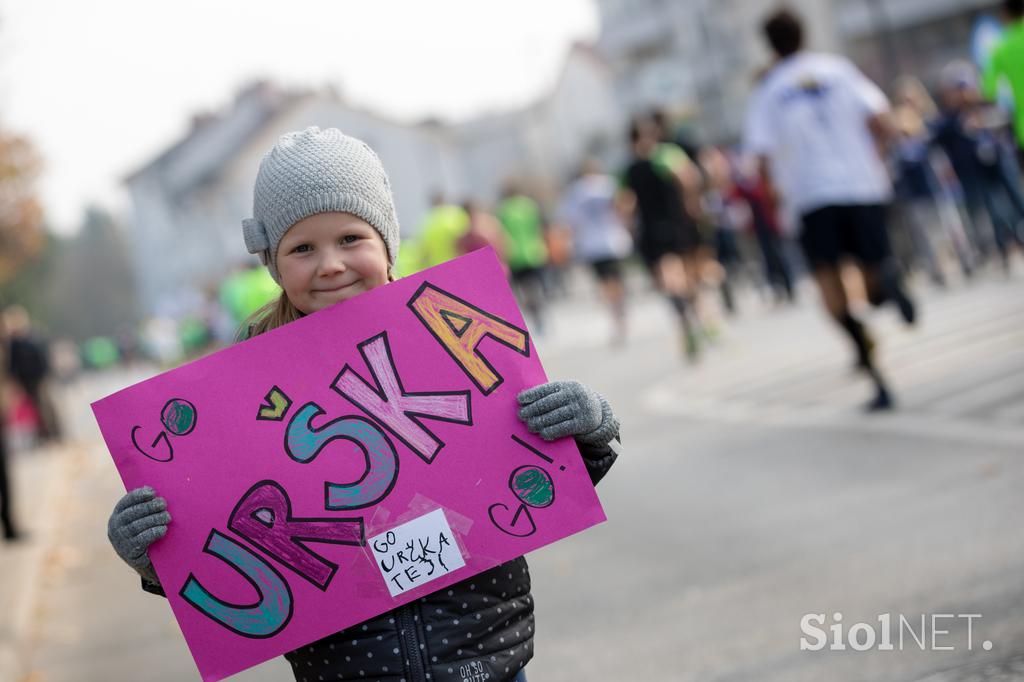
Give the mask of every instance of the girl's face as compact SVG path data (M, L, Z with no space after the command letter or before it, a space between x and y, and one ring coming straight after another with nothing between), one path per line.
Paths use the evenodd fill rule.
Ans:
M285 234L279 244L276 262L282 286L290 302L304 314L310 314L338 302L385 284L389 281L387 252L384 242L376 230L365 221L349 213L331 212L312 215L293 225Z

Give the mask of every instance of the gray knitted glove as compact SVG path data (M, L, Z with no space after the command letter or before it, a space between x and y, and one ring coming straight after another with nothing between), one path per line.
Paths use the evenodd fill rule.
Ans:
M153 488L146 486L130 491L118 501L108 522L108 539L119 557L149 582L159 585L159 580L147 553L149 546L167 533L167 525L171 520L165 499L157 496Z
M579 442L590 445L605 446L618 434L619 424L606 400L600 395L575 381L554 381L524 391L517 396L521 408L518 413L519 418L525 422L529 431L538 434L545 440L552 440L571 435Z

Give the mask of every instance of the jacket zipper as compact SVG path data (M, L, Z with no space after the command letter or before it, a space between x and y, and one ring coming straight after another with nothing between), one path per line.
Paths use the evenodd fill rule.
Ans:
M417 626L414 616L415 605L410 604L399 607L397 614L397 621L401 638L404 644L409 665L409 673L411 682L427 682L426 671L426 666L421 653L420 642Z

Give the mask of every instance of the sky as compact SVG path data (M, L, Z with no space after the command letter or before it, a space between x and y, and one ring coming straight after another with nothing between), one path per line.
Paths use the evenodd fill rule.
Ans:
M131 0L0 0L0 126L29 136L43 155L45 166L39 185L50 228L63 235L77 230L83 208L93 202L123 215L129 207L122 179L186 133L194 114L224 109L242 85L264 76L285 86L336 87L351 102L403 121L431 116L452 120L523 104L541 95L553 83L566 51L573 40L593 40L600 23L593 0L291 0L281 2L175 0L172 4Z

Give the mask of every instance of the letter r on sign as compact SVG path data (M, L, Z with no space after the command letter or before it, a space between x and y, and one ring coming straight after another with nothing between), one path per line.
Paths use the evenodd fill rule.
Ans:
M285 490L276 481L264 480L250 488L233 510L229 522L229 528L321 589L326 590L338 568L337 564L327 560L307 547L303 542L313 542L357 546L365 544L363 519L325 518L296 518L292 516L291 502Z

